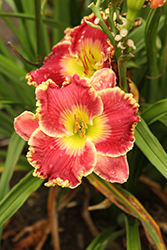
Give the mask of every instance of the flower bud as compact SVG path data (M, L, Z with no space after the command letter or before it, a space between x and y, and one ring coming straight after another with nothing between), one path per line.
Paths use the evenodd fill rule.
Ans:
M166 1L167 0L151 0L151 6L149 6L153 9L160 7L162 7Z
M128 9L131 9L133 11L137 11L141 9L145 1L146 0L127 0L127 5Z
M126 18L127 22L125 26L125 28L129 30L130 28L133 24L133 22L134 22L137 15L138 9L139 11L142 7L145 1L146 0L127 0L127 6L128 10Z

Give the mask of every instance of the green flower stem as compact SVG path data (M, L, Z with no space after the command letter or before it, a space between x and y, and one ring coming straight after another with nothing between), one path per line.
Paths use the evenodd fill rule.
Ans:
M128 30L128 32L133 25L134 23L134 21L137 15L137 11L134 12L134 11L129 10L128 14L130 15L128 15L127 15L126 19L126 23L124 28ZM128 17L130 16L131 18Z
M97 8L99 8L103 0L97 0L96 5Z
M41 5L41 0L35 0L35 16L36 26L37 42L37 54L39 58L40 61L43 61L44 57L44 52L43 54L44 49L43 40L42 23Z
M127 0L127 6L128 10L126 18L126 23L124 28L128 30L129 31L131 27L132 27L138 12L138 9L139 11L142 7L145 1L146 0Z
M105 23L106 22L104 22L99 9L98 7L93 4L95 3L91 3L88 7L92 10L97 18L99 18L99 25L102 29L104 33L105 33L112 43L114 47L115 52L115 56L118 63L119 79L119 84L120 88L127 92L127 84L126 73L126 69L124 63L124 62L121 57L121 53L119 48L117 46L116 41L115 41L113 36ZM112 30L114 25L115 24L112 24L111 29ZM110 15L110 23L112 19ZM111 16L113 13L114 12L111 12ZM115 32L115 27L114 30Z
M108 22L113 33L116 34L117 34L118 31L117 30L114 23L113 17L115 10L114 8L109 8L109 21Z
M48 200L47 207L49 219L51 230L52 237L53 243L53 248L56 250L60 250L60 245L58 225L58 214L56 206L57 201L56 197L58 193L58 187L56 186L50 188Z
M117 62L118 64L119 80L119 84L120 88L126 92L128 91L127 88L127 83L126 68L124 62L121 58L122 57L120 57Z
M94 5L93 1L88 7L92 10L97 18L99 18L99 22L98 24L102 29L103 31L108 37L114 46L116 58L119 59L117 58L118 56L118 48L114 45L116 45L116 43L113 36L107 26L103 20L102 16L101 15L100 11L98 7Z
M120 49L119 50L115 41L114 47L116 55L118 65L119 79L119 85L121 88L122 89L126 92L127 92L127 85L126 70L124 62L125 64L125 62L122 57ZM114 9L112 8L110 8L110 16L109 14L110 26L111 30L115 33L113 34L117 34L117 31L114 24L113 17L114 13Z

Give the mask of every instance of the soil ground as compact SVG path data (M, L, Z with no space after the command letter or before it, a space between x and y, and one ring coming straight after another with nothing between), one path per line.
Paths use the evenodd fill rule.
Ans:
M37 191L32 194L24 204L10 220L4 229L2 240L1 250L36 250L35 246L28 246L30 239L25 237L29 236L28 232L18 239L18 241L14 242L15 237L21 232L23 232L27 227L32 225L36 222L48 218L47 209L47 205L48 193L49 189L42 185ZM84 198L84 193L78 192L70 202L71 207L65 207L61 212L58 218L60 243L61 250L85 250L86 248L94 238L91 233L88 226L83 218L81 214ZM157 196L147 189L146 191L140 194L142 203L149 212L154 218L157 221L163 222L163 229L162 231L164 239L167 244L167 229L165 229L165 225L167 228L167 215L166 210L167 208ZM112 225L107 216L106 210L99 210L91 212L91 217L97 229L101 232ZM112 249L113 250L126 250L126 236L125 234L115 241L113 247L106 247L106 250ZM142 246L142 250L150 250L152 249L149 245L145 236L145 233L142 227L140 227L140 233ZM11 187L17 183L26 173L20 172L16 172L13 176L11 183ZM52 250L53 248L51 235L49 234L45 243L42 248L42 250ZM25 242L23 241L21 247L17 244L20 242L26 238Z
M31 195L24 204L11 219L4 229L4 234L3 232L1 250L13 250L11 249L20 250L30 249L29 250L36 249L33 247L23 246L19 249L17 249L17 242L14 242L14 239L19 232L23 231L26 227L30 226L36 222L48 218L47 209L47 205L48 193L49 189L42 185L38 190ZM80 250L84 250L90 243L94 238L91 234L88 227L85 222L81 214L83 203L84 197L82 193L80 193L75 196L71 202L72 207L64 208L60 215L58 219L59 225L59 230L60 244L61 250L73 250L75 249ZM101 231L110 226L111 226L107 220L105 211L101 211L97 212L95 210L92 214L94 218L94 222L99 231ZM25 174L21 172L16 172L13 176L11 183L11 187L15 185ZM41 249L45 250L49 249L51 250L53 249L51 236L49 235L47 240ZM23 236L26 237L27 233Z

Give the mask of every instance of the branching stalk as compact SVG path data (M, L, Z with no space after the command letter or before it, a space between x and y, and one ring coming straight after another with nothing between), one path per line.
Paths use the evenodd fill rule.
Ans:
M91 3L88 7L92 10L97 18L99 18L99 25L102 29L104 33L105 33L112 43L114 47L115 52L115 56L118 64L119 80L119 87L125 91L126 93L127 91L127 84L126 73L126 69L124 63L125 62L121 60L121 52L119 48L118 48L115 39L114 41L114 37L111 32L108 28L103 19L100 12L99 7L96 7L100 5L98 4L94 5L94 3ZM110 22L112 22L111 30L113 29L114 23L113 23L111 15L113 15L113 13L111 10L110 15ZM115 32L115 27L114 30Z
M51 228L51 232L52 236L54 250L60 250L59 236L58 227L58 219L56 205L56 192L58 187L54 186L56 187L51 187L48 199L48 214Z

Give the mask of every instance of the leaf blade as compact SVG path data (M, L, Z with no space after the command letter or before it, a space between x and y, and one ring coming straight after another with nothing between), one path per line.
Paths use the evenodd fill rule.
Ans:
M32 174L33 171L30 171L24 178L20 180L20 182L13 187L13 188L0 203L0 227L19 209L27 199L31 193L38 189L42 183L44 181L40 179L33 177Z
M124 189L118 186L112 184L102 179L93 173L93 174L87 176L88 181L98 190L106 197L122 210L128 214L140 220L145 230L146 234L147 237L151 245L155 247L156 245L157 250L166 250L166 247L161 234L159 227L152 217L151 217L139 201L130 193Z
M110 242L118 237L124 233L126 231L122 230L115 231L114 232L113 227L111 227L105 230L96 237L86 249L87 250L101 250L105 249L105 248L108 244Z
M167 177L167 155L163 148L156 137L154 136L143 119L141 117L141 122L139 123L135 129L135 137L136 141L135 142L136 144L148 159L158 170L166 179Z
M127 250L141 250L140 238L139 237L138 223L137 219L131 216L126 216L126 220L125 218L126 224L127 241Z

